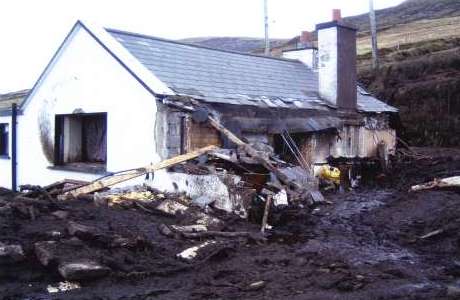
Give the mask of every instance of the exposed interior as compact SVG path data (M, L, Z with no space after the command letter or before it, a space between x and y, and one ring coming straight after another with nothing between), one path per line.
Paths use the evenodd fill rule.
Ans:
M83 114L56 115L55 120L55 166L64 166L70 169L74 169L78 171L93 172L99 172L105 170L107 159L107 113L85 113Z

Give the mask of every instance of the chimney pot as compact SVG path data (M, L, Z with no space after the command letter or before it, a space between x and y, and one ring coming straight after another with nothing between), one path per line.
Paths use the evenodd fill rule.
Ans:
M300 37L300 44L303 46L311 46L312 40L313 40L312 35L312 33L308 31L302 31Z
M341 9L333 9L332 12L332 21L340 21L342 20L341 13Z

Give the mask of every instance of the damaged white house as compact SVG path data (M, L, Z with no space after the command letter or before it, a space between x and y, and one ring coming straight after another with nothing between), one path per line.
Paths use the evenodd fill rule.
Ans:
M228 143L215 129L205 124L195 123L187 109L187 101L197 101L225 126L240 137L250 142L261 142L271 145L281 157L287 153L284 137L288 133L298 146L305 160L312 164L324 164L328 157L371 157L376 155L377 143L384 143L390 153L394 150L396 142L395 130L390 126L390 120L397 110L373 97L356 84L356 29L337 21L318 25L318 64L314 66L306 63L316 51L297 50L286 53L290 58L276 58L219 50L162 39L140 34L102 28L80 21L73 27L27 96L17 102L17 110L12 109L7 100L0 100L0 186L9 187L24 184L44 185L67 178L91 181L109 173L145 166L179 154L212 144L226 147ZM178 189L191 183L177 174L160 171L151 179L154 186L168 190ZM210 189L209 184L196 183L198 189Z

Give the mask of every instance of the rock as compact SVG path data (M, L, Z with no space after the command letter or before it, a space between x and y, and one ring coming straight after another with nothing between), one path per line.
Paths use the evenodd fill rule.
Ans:
M67 211L60 210L56 211L50 214L53 216L59 219L63 219L62 220L67 218L69 214Z
M55 254L56 252L57 242L53 241L41 241L43 242L38 242L34 244L34 247L35 255L42 265L46 267L57 262L57 258Z
M266 282L264 281L256 281L258 282L251 283L247 288L247 290L258 290L265 287L266 286Z
M13 264L23 261L25 259L25 255L22 246L18 245L7 245L0 243L0 265Z
M109 268L91 260L78 260L70 262L61 263L58 268L60 275L67 280L86 280L98 278L103 277L109 274L111 268Z
M67 229L70 235L72 235L84 240L87 239L92 239L97 236L97 229L93 227L80 224L77 223L69 220L68 224Z

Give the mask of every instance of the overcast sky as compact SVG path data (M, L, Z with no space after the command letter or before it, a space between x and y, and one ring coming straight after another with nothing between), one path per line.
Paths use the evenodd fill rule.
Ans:
M190 37L215 36L233 36L264 37L263 18L263 0L52 0L0 0L0 93L31 87L38 77L67 33L78 19L89 20L103 26L153 35L164 38L175 39ZM368 10L368 0L269 0L270 38L290 38L299 34L301 30L312 30L317 22L330 21L332 8L341 8L343 17L363 13ZM376 9L397 5L404 0L374 0Z

